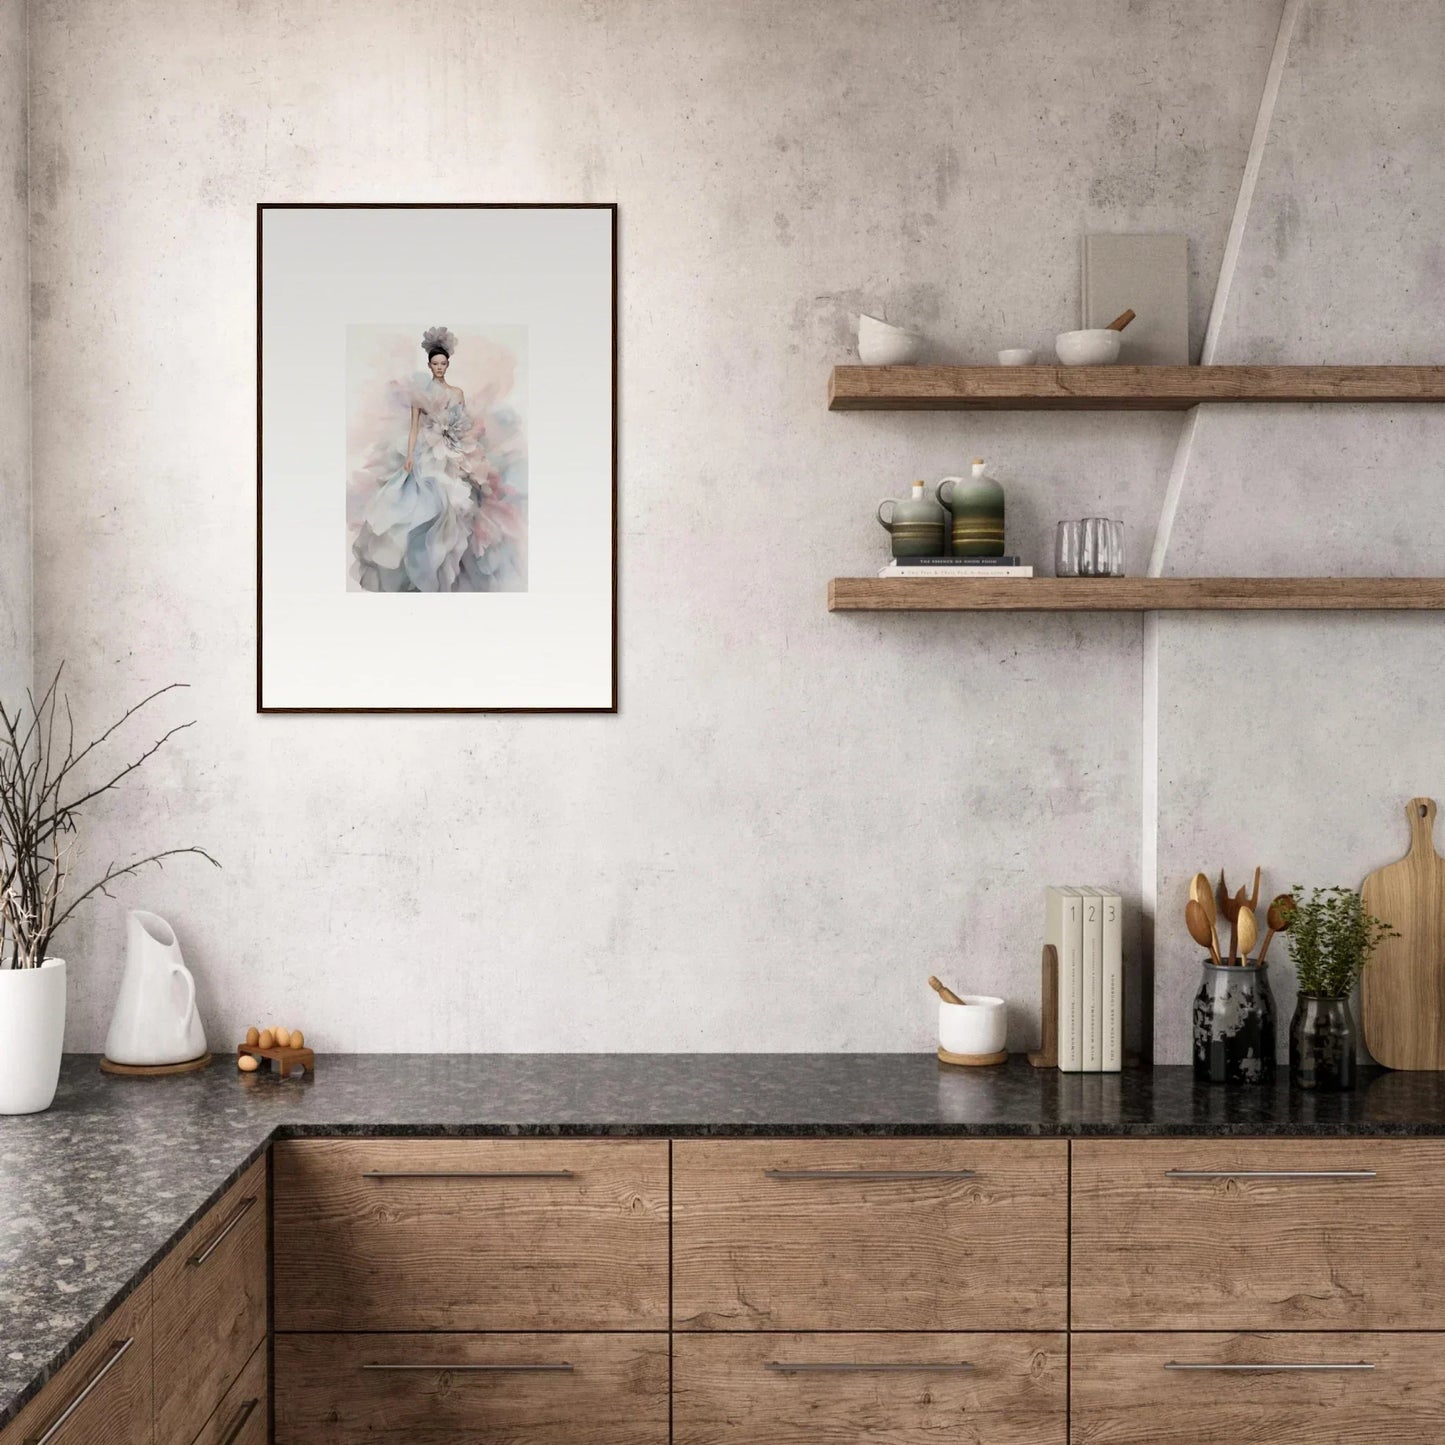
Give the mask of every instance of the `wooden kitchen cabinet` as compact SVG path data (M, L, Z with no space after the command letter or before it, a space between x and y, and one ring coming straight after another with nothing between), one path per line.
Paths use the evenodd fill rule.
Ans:
M1068 1146L1065 1141L966 1139L679 1141L674 1145L673 1217L674 1323L679 1330L1058 1330L1066 1327L1068 1196Z
M922 1445L946 1439L952 1445L1066 1445L1067 1349L1064 1334L767 1333L678 1335L674 1343L674 1445L817 1445L821 1441L867 1441L885 1445Z
M1441 1141L1285 1139L1076 1140L1073 1145L1072 1322L1075 1329L1141 1330L1256 1329L1297 1330L1445 1330L1445 1144Z
M1438 1445L1445 1436L1445 1335L1340 1332L1224 1334L1177 1333L1075 1334L1071 1340L1072 1445L1335 1445Z
M458 1334L289 1334L276 1339L276 1445L352 1445L361 1440L381 1445L460 1445L464 1442L501 1441L516 1445L669 1445L669 1355L667 1334L550 1333Z
M196 1438L195 1445L268 1445L269 1402L270 1398L266 1341L263 1340Z
M100 1326L27 1407L0 1434L0 1445L120 1445L152 1445L152 1284L148 1277Z
M274 1150L275 1325L278 1331L411 1330L667 1330L669 1147L665 1140L394 1140L361 1138L278 1142Z
M267 1332L267 1214L266 1159L259 1159L205 1216L178 1243L154 1270L155 1445L191 1445L254 1355Z

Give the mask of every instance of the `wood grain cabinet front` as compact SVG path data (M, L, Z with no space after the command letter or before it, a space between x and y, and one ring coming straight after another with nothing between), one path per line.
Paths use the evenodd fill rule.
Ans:
M247 1365L267 1331L267 1253L266 1160L257 1161L157 1267L153 1274L155 1321L155 1445L190 1445Z
M676 1337L674 1348L674 1440L677 1445L813 1445L823 1441L867 1441L885 1445L915 1445L946 1440L952 1445L1066 1445L1066 1349L1064 1334L831 1333L817 1334L696 1334Z
M152 1445L152 1285L148 1278L123 1302L34 1399L0 1435L0 1445Z
M667 1141L569 1140L499 1140L457 1141L316 1139L280 1142L274 1147L275 1326L280 1331L381 1330L666 1330L668 1321L668 1230L669 1162Z
M891 1139L835 1141L679 1141L674 1148L674 1323L681 1330L990 1330L1063 1329L1066 1322L1068 1169L1066 1142L969 1139Z
M667 1445L669 1434L669 1360L666 1334L576 1334L568 1333L483 1335L460 1333L444 1335L408 1334L284 1335L275 1340L276 1445L441 1445L489 1441L521 1445Z
M269 1393L266 1343L263 1341L197 1436L194 1445L268 1445Z
M1075 1141L1073 1149L1072 1323L1075 1329L1152 1330L1207 1329L1228 1330L1445 1329L1445 1144L1440 1141L1291 1139L1247 1140L1179 1140Z
M1330 1445L1438 1445L1445 1436L1445 1336L1426 1334L1323 1332L1298 1334L1266 1332L1251 1334L1141 1333L1076 1334L1072 1341L1072 1445Z

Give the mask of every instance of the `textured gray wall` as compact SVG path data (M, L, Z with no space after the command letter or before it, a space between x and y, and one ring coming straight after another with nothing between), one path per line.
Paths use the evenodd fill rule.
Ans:
M29 301L27 145L27 15L24 0L12 0L0 6L0 696L10 708L31 682L31 559L29 447Z
M62 418L35 431L37 644L42 668L66 656L79 708L94 721L162 681L187 679L197 726L93 819L89 862L135 847L202 841L224 859L223 874L181 863L120 892L173 918L199 975L214 1040L257 1018L301 1021L320 1047L375 1049L893 1049L932 1043L928 971L1033 1004L1043 883L1107 881L1138 897L1143 631L1137 618L828 616L824 581L881 559L875 500L986 454L1010 484L1010 542L1045 564L1054 519L1104 510L1127 520L1136 564L1152 536L1180 421L1162 416L830 416L822 406L827 365L848 358L853 312L875 308L930 331L943 358L986 360L1003 343L1042 344L1077 314L1077 236L1090 229L1187 231L1198 350L1280 11L1279 0L796 0L508 0L436 9L387 0L36 0L32 42L36 414ZM618 200L622 209L622 700L618 718L258 718L253 711L254 202L258 200ZM1440 635L1428 623L1238 623L1256 659L1368 625L1374 658L1347 687L1290 663L1284 681L1188 692L1165 639L1160 898L1171 923L1178 868L1317 833L1276 777L1267 816L1214 780L1179 795L1183 760L1208 740L1246 780L1265 773L1327 702L1345 718L1359 685ZM1291 131L1260 188L1275 208L1241 269L1261 297L1344 295L1312 268L1310 226L1364 224L1375 190L1410 191L1436 163L1414 148L1415 180L1392 175L1388 128L1331 120L1298 81L1278 123ZM1327 5L1297 67L1411 122L1389 67L1422 67L1425 1L1384 7L1394 27L1366 70ZM105 903L72 932L71 1047L100 1044L119 966L119 911ZM1277 427L1296 457L1317 420L1219 414L1217 448L1249 426L1229 504L1252 527ZM1312 358L1326 342L1278 300L1243 312L1239 342ZM1344 359L1356 335L1393 357L1362 277L1325 357ZM1161 1035L1178 1058L1176 963L1161 935ZM1216 505L1203 474L1190 480L1180 540ZM1301 153L1317 154L1328 194L1290 197ZM1419 257L1377 225L1358 240L1409 270ZM1394 408L1335 428L1417 426ZM1337 461L1325 475L1336 498L1356 481ZM1010 1043L1031 1044L1034 1024L1021 1015ZM1296 523L1273 513L1250 538ZM1295 502L1318 496L1311 468Z

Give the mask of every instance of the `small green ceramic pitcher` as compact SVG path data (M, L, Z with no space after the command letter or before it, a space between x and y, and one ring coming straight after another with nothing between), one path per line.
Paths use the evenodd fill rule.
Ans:
M952 513L952 555L963 557L1003 557L1005 550L1005 502L1003 488L997 481L985 476L985 462L981 459L973 459L970 478L946 477L936 485L935 495Z
M877 514L880 524L890 533L892 556L896 559L943 556L944 552L945 512L941 504L925 495L925 483L918 481L912 485L912 497L901 501L886 497L879 503ZM884 516L884 510L887 506L893 509L890 515Z

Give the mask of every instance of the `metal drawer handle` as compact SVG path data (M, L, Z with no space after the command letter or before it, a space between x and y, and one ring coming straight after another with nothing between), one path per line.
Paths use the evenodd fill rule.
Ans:
M766 1178L777 1180L802 1180L881 1181L944 1179L971 1179L976 1177L976 1170L883 1170L767 1169L762 1172Z
M1264 1179L1375 1179L1378 1171L1372 1170L1204 1170L1170 1169L1164 1171L1165 1177L1183 1179L1224 1179L1231 1178Z
M260 1402L258 1398L253 1398L243 1402L220 1441L218 1445L233 1445L256 1408Z
M240 1221L258 1201L254 1195L243 1199L229 1218L203 1250L189 1258L187 1262L192 1267L202 1266Z
M524 1363L368 1363L361 1366L362 1371L420 1371L443 1372L574 1372L575 1366L568 1362Z
M1376 1364L1361 1362L1284 1363L1191 1363L1170 1361L1164 1365L1163 1369L1177 1371L1267 1372L1286 1371L1371 1371L1376 1368Z
M569 1179L577 1177L573 1170L529 1170L507 1171L489 1171L365 1171L361 1177L374 1180L415 1179Z
M893 1373L932 1372L955 1373L973 1371L976 1366L969 1362L918 1362L884 1363L839 1362L796 1363L769 1361L764 1366L769 1371L788 1374L799 1373Z
M41 1436L24 1441L21 1445L48 1445L56 1439L61 1429L124 1356L134 1342L134 1337L129 1337L113 1343L111 1354L54 1420Z

